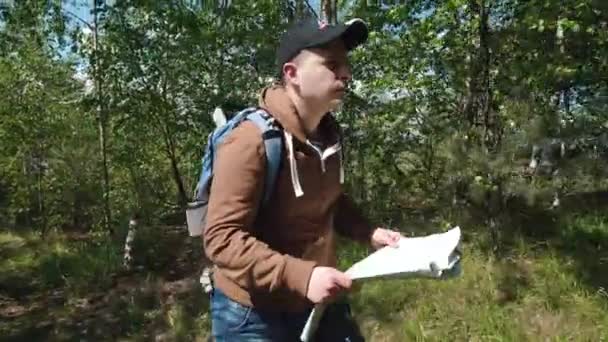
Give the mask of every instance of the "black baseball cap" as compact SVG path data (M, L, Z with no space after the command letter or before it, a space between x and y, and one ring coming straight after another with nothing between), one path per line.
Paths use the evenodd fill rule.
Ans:
M318 47L328 43L338 38L342 38L348 51L352 50L366 41L368 37L368 28L366 23L361 19L356 18L343 23L339 23L335 25L330 25L311 19L298 22L292 26L282 35L276 57L278 68L282 69L283 65L288 62L304 49Z

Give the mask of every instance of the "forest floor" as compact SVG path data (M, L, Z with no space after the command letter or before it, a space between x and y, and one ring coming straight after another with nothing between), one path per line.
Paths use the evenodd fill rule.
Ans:
M563 222L554 236L541 239L521 236L511 239L509 246L499 253L486 247L483 231L463 230L463 273L461 277L444 281L426 280L385 280L366 284L351 296L354 313L368 339L374 341L608 341L608 218L603 214L571 217ZM4 341L206 341L209 334L208 300L198 283L200 250L200 242L185 235L181 227L141 228L136 239L134 271L122 271L121 244L93 234L51 233L42 238L37 232L0 231L0 339ZM346 243L340 253L341 267L345 268L365 255L366 249Z

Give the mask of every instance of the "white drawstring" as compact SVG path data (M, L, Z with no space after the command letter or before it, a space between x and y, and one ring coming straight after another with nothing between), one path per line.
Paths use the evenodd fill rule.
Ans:
M290 163L290 168L292 183L296 197L300 197L304 195L300 182L295 157L293 145L293 137L286 129L284 132L288 152L288 156Z
M339 178L340 180L340 184L344 184L344 174L343 159L343 155L341 150L339 156L340 170L340 174Z
M288 152L288 156L290 164L290 171L292 182L292 184L296 197L300 197L304 195L304 192L301 185L297 168L297 162L295 158L293 143L293 135L286 130L284 130L284 134ZM339 154L340 172L339 177L340 184L344 184L344 172L342 151L339 143L332 146L323 152L319 152L320 151L316 146L307 141L308 144L320 153L320 157L321 161L322 171L325 172L325 159L335 153Z

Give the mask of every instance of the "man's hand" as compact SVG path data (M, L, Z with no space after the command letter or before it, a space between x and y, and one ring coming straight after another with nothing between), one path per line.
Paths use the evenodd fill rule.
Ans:
M404 236L399 232L383 228L376 228L372 235L371 239L371 243L373 248L377 249L381 248L385 246L398 247L398 241Z
M342 272L330 267L315 267L310 278L306 297L315 304L329 302L339 294L351 288L352 282L348 276Z

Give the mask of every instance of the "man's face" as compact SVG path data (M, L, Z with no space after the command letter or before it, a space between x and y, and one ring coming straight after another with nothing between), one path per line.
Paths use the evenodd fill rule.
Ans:
M344 43L340 38L331 42L322 48L316 48L304 50L289 63L285 63L284 70L286 81L294 86L300 97L309 105L316 108L321 108L325 110L331 110L341 103L343 97L348 83L351 78L351 72L346 49Z

